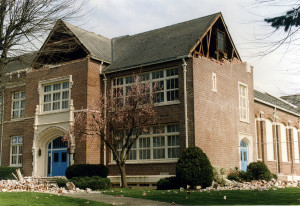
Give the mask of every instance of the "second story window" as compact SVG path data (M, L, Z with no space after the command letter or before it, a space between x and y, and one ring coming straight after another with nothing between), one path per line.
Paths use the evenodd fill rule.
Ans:
M179 96L178 73L178 68L168 68L170 69L159 70L147 73L140 74L142 81L149 81L151 86L150 90L154 92L154 99L155 103L160 104L170 104L179 102ZM133 82L134 78L133 76L123 77L117 78L113 80L113 91L114 95L119 95L120 105L124 104L121 102L125 102L125 98L129 89L130 91L130 86Z
M43 110L44 112L57 111L67 109L69 108L69 81L63 81L65 82L60 82L51 84L47 84L43 85L43 100L42 98L43 104Z
M248 93L248 89L247 85L240 83L239 84L239 108L240 120L248 122L249 120L249 106Z
M19 92L17 92L13 93L12 98L12 118L22 118L24 117L25 109L25 92L23 91Z

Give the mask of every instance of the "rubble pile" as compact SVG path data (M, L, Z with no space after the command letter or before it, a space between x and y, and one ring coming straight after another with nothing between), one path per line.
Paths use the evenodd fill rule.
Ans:
M57 186L57 184L49 183L46 181L41 181L37 179L31 179L29 178L22 181L16 180L0 180L0 192L24 191L37 192L43 192L50 193L63 194L79 192L85 192L90 193L91 189L84 190L74 187L76 186L72 183L67 183L67 187L68 189L60 187Z
M273 179L271 181L267 181L263 180L247 182L239 182L227 180L225 180L225 183L222 187L219 183L213 182L212 186L204 189L201 189L201 191L220 190L254 190L258 189L260 191L272 189L275 190L278 188L293 187L299 187L300 183L296 181L284 181Z

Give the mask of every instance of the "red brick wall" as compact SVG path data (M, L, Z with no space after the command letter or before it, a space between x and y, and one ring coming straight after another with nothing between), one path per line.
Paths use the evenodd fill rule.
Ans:
M240 162L239 155L239 133L251 134L255 145L254 118L253 79L253 74L246 72L246 64L235 60L232 62L226 62L222 63L202 57L198 58L193 58L193 78L195 135L195 145L201 148L208 156L213 165L226 168L239 167ZM241 122L239 116L239 98L238 83L241 82L248 85L249 110L249 123ZM217 92L212 91L212 73L215 73L217 78ZM255 160L256 154L254 149L253 159Z

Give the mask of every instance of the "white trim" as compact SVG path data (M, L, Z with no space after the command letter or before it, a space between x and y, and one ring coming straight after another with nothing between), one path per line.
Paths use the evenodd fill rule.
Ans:
M215 73L212 73L212 90L213 92L217 92L217 78Z
M245 84L241 82L238 82L238 89L239 105L239 118L241 122L251 123L249 121L249 98L248 85ZM241 104L241 98L245 99L244 100L245 105L246 103L245 107L242 107ZM243 88L245 89L244 93L245 92L244 96L241 95L241 93L240 89ZM241 110L247 113L244 115L246 116L245 118L241 117L243 116L243 113L241 113Z

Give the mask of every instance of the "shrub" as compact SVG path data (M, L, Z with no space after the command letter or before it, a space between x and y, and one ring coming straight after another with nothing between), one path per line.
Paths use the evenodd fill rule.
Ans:
M248 165L247 170L247 176L248 176L250 180L264 180L268 181L272 179L272 175L268 168L263 162L259 161L257 162L253 162Z
M224 168L221 168L219 169L215 167L213 167L213 181L219 184L219 185L224 186L226 182L225 181L223 177L224 173L225 173Z
M16 169L18 169L14 167L10 167L0 166L0 180L16 179L15 178L12 174L13 172L17 177ZM22 168L21 171L22 173Z
M273 177L276 181L278 178L278 176L276 174L272 174L272 179Z
M108 174L108 169L105 165L99 164L75 164L67 168L66 172L66 176L69 180L70 179L74 177L86 177L86 176L90 177L94 176L98 176L106 178Z
M168 178L163 178L158 181L157 184L157 190L162 190L177 189L179 188L179 184L177 178L175 177L166 177Z
M57 182L58 187L65 187L67 182L69 182L69 180L65 178L58 178L60 179L56 179L56 184Z
M105 189L109 189L111 185L110 179L109 178L105 178L97 176L92 176L94 177L75 177L69 180L69 181L74 183L75 186L81 189L84 189L89 188L93 190Z
M181 155L176 165L176 176L182 185L189 185L192 187L194 187L200 184L202 188L207 188L205 187L211 186L213 179L213 170L210 162L206 155L200 148L196 147L189 147L184 150Z

